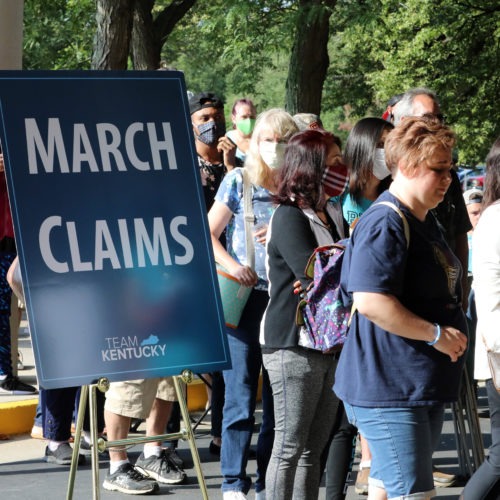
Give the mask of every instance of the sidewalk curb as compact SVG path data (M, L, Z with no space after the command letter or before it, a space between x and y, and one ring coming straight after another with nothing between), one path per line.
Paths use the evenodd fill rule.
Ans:
M12 434L10 435L30 433L33 425L38 398L25 400L5 402L6 403L0 403L0 433L3 434Z

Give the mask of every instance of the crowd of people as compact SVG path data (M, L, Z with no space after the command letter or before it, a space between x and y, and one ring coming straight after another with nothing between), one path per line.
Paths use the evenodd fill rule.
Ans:
M500 396L492 381L486 359L487 351L500 352L500 337L496 331L500 314L500 138L495 142L487 159L484 188L463 192L453 165L454 132L444 121L437 96L427 88L415 88L391 98L384 116L362 118L351 129L343 152L340 139L324 129L320 117L306 112L293 116L277 107L259 113L251 99L238 99L231 110L232 130L226 131L223 101L210 91L189 96L189 106L215 261L242 284L252 290L237 327L226 327L232 369L205 375L211 383L212 453L220 456L223 500L245 500L253 484L247 470L259 381L262 377L262 421L257 442L255 496L258 500L316 499L324 476L327 500L344 499L356 441L359 435L362 456L355 490L373 500L404 498L427 499L435 496L435 484L443 480L432 459L439 442L446 404L457 401L466 357L475 358L475 379L486 380L493 442L489 455L462 491L463 500L494 499L500 496ZM312 284L304 270L314 248L348 239L342 270L342 290L356 305L344 348L325 353L303 346L296 316L300 293ZM102 405L100 433L105 426L109 441L126 438L133 419L145 419L148 437L165 433L177 398L169 378L113 382ZM124 448L110 448L110 465L103 488L128 494L147 494L158 490L158 483L179 484L186 476L175 450L157 442L148 443L133 466ZM47 445L46 461L62 464L71 463L70 431L76 388L45 391L40 411ZM2 228L0 367L0 390L32 391L13 375L7 341L10 295L5 279L16 252L10 223L5 215ZM246 186L249 182L252 230L248 235ZM83 443L90 448L90 434L86 432Z

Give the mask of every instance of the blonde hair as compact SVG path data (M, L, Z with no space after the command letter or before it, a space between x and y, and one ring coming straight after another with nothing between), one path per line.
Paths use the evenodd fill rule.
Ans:
M245 162L245 167L253 184L266 187L272 185L272 171L266 163L262 160L259 149L260 136L264 130L269 130L278 136L283 141L288 142L291 136L298 132L298 128L291 115L281 108L273 108L259 114L257 118L256 123L250 142L248 151Z
M455 143L455 135L451 129L442 123L439 119L431 115L425 115L420 117L407 117L398 124L387 136L384 147L386 163L390 170L394 174L400 162L403 161L399 169L407 176L413 176L418 166L430 157L432 157L437 150L441 149L452 150Z

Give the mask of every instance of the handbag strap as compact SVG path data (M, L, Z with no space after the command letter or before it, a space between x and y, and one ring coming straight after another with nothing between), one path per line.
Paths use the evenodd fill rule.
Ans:
M254 216L252 202L252 194L251 183L247 171L242 167L243 185L243 200L244 216L245 238L245 243L247 264L251 269L255 269L255 249L252 229L254 222Z

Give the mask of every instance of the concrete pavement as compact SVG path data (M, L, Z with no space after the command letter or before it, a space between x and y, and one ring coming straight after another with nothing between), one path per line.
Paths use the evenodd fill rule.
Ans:
M7 425L13 428L25 427L23 433L9 432L10 440L0 441L0 495L3 500L36 500L47 498L56 500L66 498L69 473L69 468L46 463L43 459L46 442L30 438L29 433L37 400L30 397L0 396L0 433L4 433ZM209 453L208 448L210 442L209 427L209 418L206 418L198 428L195 434L196 442L210 499L221 499L220 487L221 483L220 466L218 459ZM188 477L185 484L172 487L162 486L157 496L165 496L196 500L203 498L199 488L189 449L188 443L180 441L179 454L185 462L185 467ZM461 474L457 456L451 412L448 410L439 449L435 454L435 465L448 473ZM92 477L89 458L86 464L78 469L74 487L73 500L87 500L92 498ZM19 342L27 370L18 373L24 382L36 383L33 360L30 347L29 337L22 329ZM437 496L444 499L454 499L458 497L463 485L463 480L453 487L437 489ZM347 500L366 498L356 495L353 486L359 460L356 456L352 478L347 494ZM99 498L106 500L130 498L129 496L114 492L107 492L100 486ZM489 445L490 437L489 419L481 417L480 421L485 437L485 446ZM129 453L132 463L137 458L143 448L140 444L129 449ZM487 404L483 389L480 389L479 409L484 410ZM107 462L100 460L100 485L106 473ZM248 473L255 479L256 461L251 459L248 466ZM325 489L322 485L319 498L325 499ZM256 414L257 426L260 421L260 409ZM253 500L254 494L253 489L247 497ZM145 431L140 426L138 435ZM194 419L198 413L192 413ZM7 414L8 407L12 413Z
M27 435L21 435L0 443L0 495L3 500L37 500L45 498L57 500L66 498L69 468L45 463L43 457L45 446L44 441L32 439ZM218 459L209 453L208 448L210 442L208 418L197 429L195 436L210 499L221 499L220 487L221 483L220 466ZM185 484L171 487L162 485L160 491L156 496L195 500L203 498L198 486L188 444L180 441L179 454L185 462L185 467L188 477ZM448 410L439 450L435 455L435 464L445 472L460 473L455 446L451 414ZM73 500L88 500L92 498L92 479L90 461L78 469L74 487ZM461 492L463 480L453 487L437 489L437 497L445 499L456 499ZM107 492L100 486L99 498L106 500L131 498L129 496L114 492ZM347 493L347 500L365 499L354 492L355 471ZM131 461L135 461L142 449L141 445L130 447L129 454ZM489 442L489 419L481 418L481 426ZM100 485L106 474L107 461L100 460ZM256 461L251 459L248 466L248 473L255 479ZM322 485L319 498L325 499L325 489ZM356 456L354 471L358 468L359 456ZM255 492L251 491L247 497L252 500ZM257 421L260 422L260 412L257 411ZM143 428L139 428L138 434L143 434ZM484 397L481 402L483 407ZM254 446L256 434L254 434Z

